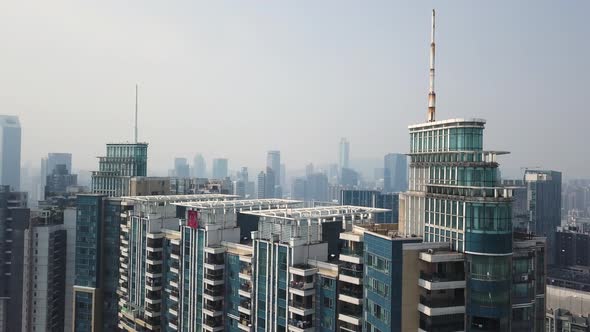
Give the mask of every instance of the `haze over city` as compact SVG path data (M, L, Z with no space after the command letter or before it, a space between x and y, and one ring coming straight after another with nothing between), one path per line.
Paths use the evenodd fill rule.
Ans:
M209 168L213 157L228 157L232 171L244 166L263 168L266 150L281 149L283 162L291 169L303 169L308 162L324 164L336 162L340 136L350 139L352 160L379 160L388 152L408 153L407 125L425 121L428 83L428 51L430 9L436 6L439 14L437 30L437 102L439 118L474 117L487 119L485 148L511 151L510 155L502 157L503 174L518 177L522 167L538 166L562 171L569 178L589 176L586 165L590 162L585 146L588 140L587 61L590 56L587 21L590 4L586 1L502 1L493 3L457 1L447 3L375 1L204 2L182 1L171 4L157 1L128 2L106 1L84 4L74 1L3 2L0 6L0 37L3 41L0 88L0 108L4 114L19 115L22 127L22 164L36 167L47 151L72 152L76 169L94 170L107 142L132 140L135 83L139 84L139 138L149 143L149 174L165 174L177 155L191 159L197 153L204 153Z

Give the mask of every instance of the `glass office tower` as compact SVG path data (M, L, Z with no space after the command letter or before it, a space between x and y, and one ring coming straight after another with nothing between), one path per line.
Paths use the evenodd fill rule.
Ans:
M407 236L422 236L425 242L451 242L453 249L466 254L466 331L510 331L512 254L511 189L499 187L499 174L496 158L501 152L483 151L483 134L485 119L452 119L441 121L435 121L410 126L410 154L409 191L403 194L399 217L404 219L402 230Z

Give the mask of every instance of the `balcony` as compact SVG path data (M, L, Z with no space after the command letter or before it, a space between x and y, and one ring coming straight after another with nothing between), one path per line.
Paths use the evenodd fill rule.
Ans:
M150 304L157 304L161 303L161 296L160 292L151 291L147 291L146 294L146 302Z
M424 314L428 316L437 316L459 314L465 314L464 296L448 297L437 298L435 299L420 295L420 301L418 305L418 310Z
M203 321L203 328L208 331L213 332L222 331L224 328L223 323L223 319L220 317L216 318L205 318Z
M173 304L171 305L170 305L169 309L169 313L177 317L178 317L178 304Z
M362 305L363 297L364 296L362 286L354 286L344 283L340 289L339 300L344 302L356 305Z
M179 263L174 261L170 264L170 272L177 274L179 274Z
M162 289L162 283L161 279L157 278L146 278L146 289L152 291L157 291Z
M356 247L343 247L340 252L340 257L339 257L341 261L347 262L355 264L363 264L363 257L364 253L363 248L362 246L358 246Z
M245 267L243 263L242 265L239 274L239 278L251 281L252 275L252 268L250 265L246 266Z
M205 259L205 268L206 268L210 270L220 270L224 268L225 264L225 262L223 254L207 254L206 258Z
M250 283L248 282L244 283L241 283L239 288L239 294L240 296L244 296L249 298L251 297L252 287Z
M162 276L162 266L160 265L147 265L146 276L146 277L154 279L155 278L161 278Z
M303 277L315 275L314 274L319 270L315 267L307 264L299 264L288 268L289 272L294 275L305 276Z
M243 331L252 331L252 326L251 321L249 316L247 316L240 314L240 316L238 322L238 327Z
M178 302L179 300L179 292L175 290L172 290L168 293L170 294L169 296L170 300L175 301L173 302Z
M294 315L288 322L288 329L289 331L298 332L308 332L315 331L315 328L313 324L313 316L304 316Z
M339 315L338 320L357 326L361 326L363 319L363 311L362 306L348 304L348 303L341 302L341 306L339 311Z
M298 296L293 299L289 301L289 312L301 316L306 316L311 315L315 312L313 304L311 297L298 297Z
M357 325L349 323L345 321L340 321L340 331L343 332L361 332L363 331L362 326Z
M168 322L168 326L172 329L174 330L178 330L178 320L176 319L170 319Z
M149 252L148 250L147 255L147 257L146 262L151 265L161 265L162 263L162 252Z
M251 300L249 299L241 299L238 309L239 312L249 316L251 315L251 305L252 307Z
M214 285L212 286L220 285L224 283L224 274L222 270L206 270L206 271L204 275L204 282L209 285Z
M223 307L221 302L208 302L210 303L205 303L203 307L203 312L207 315L212 317L221 316L223 313Z
M439 290L450 289L465 288L466 283L465 280L465 274L461 272L449 273L441 273L435 272L431 273L420 271L419 286L428 290Z
M340 267L340 275L339 279L344 282L351 283L357 285L362 285L362 279L364 274L363 265L357 264L346 263Z
M152 304L148 303L145 308L145 312L146 316L151 317L159 317L161 313L161 306L158 302L158 304Z
M210 301L217 301L222 300L224 295L223 293L223 289L220 287L205 287L203 291L204 298Z

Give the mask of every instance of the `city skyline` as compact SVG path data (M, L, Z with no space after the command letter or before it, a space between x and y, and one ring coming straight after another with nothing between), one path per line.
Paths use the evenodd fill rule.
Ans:
M179 331L370 332L397 331L443 332L590 331L590 313L582 302L590 299L590 178L584 153L586 115L580 71L590 47L584 41L582 8L548 3L476 4L462 0L442 7L404 6L379 0L361 5L354 1L296 2L235 4L225 0L205 5L190 2L169 6L147 0L137 7L107 1L86 6L67 0L50 5L0 5L11 13L4 25L19 32L7 40L6 63L10 63L0 107L14 106L15 115L0 115L0 253L0 332L23 330L175 332ZM135 79L131 112L124 111L126 85ZM427 62L413 50L423 40L420 50L429 49ZM32 97L18 94L23 87Z
M245 166L263 169L265 150L280 149L285 165L302 170L307 163L324 164L335 162L339 137L347 137L354 146L350 159L378 159L391 152L405 153L407 124L422 122L427 104L428 53L424 51L429 32L425 26L432 3L426 2L409 8L379 1L365 7L346 2L307 3L305 13L294 5L232 5L222 2L203 8L195 4L168 9L164 14L154 2L135 9L105 2L101 7L85 8L66 3L39 4L38 15L31 15L27 4L3 5L3 23L23 30L19 39L7 38L6 81L1 86L6 98L0 99L5 114L19 115L23 129L22 166L30 163L34 168L46 151L71 151L77 168L91 170L107 142L133 140L134 86L139 83L139 140L150 142L150 169L163 174L175 156L191 157L199 151L209 160L221 155L230 159L230 170ZM513 152L501 160L507 173L517 173L521 167L534 165L562 171L567 178L588 176L584 167L590 157L568 152L582 149L586 139L583 85L574 71L583 67L590 48L583 43L584 5L527 2L490 5L466 3L438 6L440 18L437 83L439 117L471 115L486 119L493 129L489 132L488 145ZM218 130L219 125L248 136L249 145L231 143L238 137ZM46 56L34 59L24 55L24 51L35 55L38 46L46 49ZM371 132L379 132L379 142L357 125L363 122ZM55 35L56 44L41 41L47 32ZM97 29L102 19L114 23L110 29ZM217 23L224 27L218 39L211 30ZM83 137L83 146L71 136ZM34 19L33 29L23 27ZM324 16L329 9L339 15ZM239 59L227 55L239 51ZM67 28L75 23L79 32ZM312 113L318 121L307 121Z

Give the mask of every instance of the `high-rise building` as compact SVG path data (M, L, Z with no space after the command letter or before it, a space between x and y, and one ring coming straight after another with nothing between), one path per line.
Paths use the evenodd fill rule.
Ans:
M142 196L123 198L123 203L131 209L127 214L121 225L121 237L120 256L115 259L119 261L115 266L120 268L120 273L117 292L120 299L118 306L118 327L130 331L159 331L168 327L168 319L160 314L167 312L172 303L162 301L165 293L179 286L179 281L170 279L174 270L179 268L178 261L172 263L168 258L169 253L168 247L164 251L164 243L169 244L168 240L164 239L167 230L172 231L179 229L178 218L186 208L180 208L173 204L188 201L193 203L205 200L209 202L233 199L233 196L207 194L202 195ZM187 264L191 264L190 273L202 273L202 269L198 268L203 262L195 266L186 259ZM197 288L187 288L187 292L191 289L196 292ZM207 222L203 219L198 220L194 222ZM176 306L176 312L183 312ZM186 311L190 307L187 302ZM178 251L172 253L178 255Z
M118 298L116 291L119 280L119 253L121 226L121 215L128 207L122 206L119 198L110 198L104 195L96 194L82 194L77 196L77 205L75 253L75 277L72 298L73 302L72 325L74 331L114 331L117 327L117 304Z
M354 170L349 168L341 168L340 171L340 184L344 186L351 187L355 187L359 185L359 177L358 173Z
M535 170L529 169L525 171L524 180L527 190L527 205L529 213L529 231L541 236L545 236L547 240L548 264L553 264L555 259L555 235L557 227L561 225L561 173L556 171L540 170Z
M522 286L513 284L513 277L525 278L525 273L521 274L512 257L521 249L514 244L512 225L512 189L500 186L497 157L501 152L483 151L483 133L486 121L481 119L465 119L435 120L434 67L434 10L433 13L431 52L430 85L427 122L409 126L410 138L410 149L409 190L400 196L400 231L406 236L422 236L425 242L448 242L452 244L452 249L465 254L466 270L465 309L465 331L511 331L511 319L515 317L514 327L520 326L513 313L527 314L526 318L537 323L543 310L537 304L529 302L519 311L514 311L512 294ZM531 252L544 255L544 251L537 250L536 245L528 247ZM534 330L542 330L542 326L536 326Z
M552 332L571 331L590 332L590 269L580 267L553 268L548 272L547 285L547 307L545 323L546 327L545 331Z
M266 175L264 171L262 171L258 174L257 179L257 198L260 199L265 198L266 180Z
M234 191L233 194L243 198L246 198L248 195L247 188L249 180L248 177L248 168L246 167L242 167L241 171L237 173L237 179L233 184Z
M350 167L349 162L349 152L350 146L349 141L345 138L341 138L339 146L339 160L338 167L340 172L343 168L348 168Z
M407 171L408 167L407 162L407 158L405 155L396 153L390 153L384 156L384 192L402 192L407 190L407 178L408 180Z
M215 158L217 159L213 159L212 176L215 179L223 179L227 177L228 175L228 159L222 158Z
M53 169L51 174L47 175L45 183L46 183L44 197L47 198L51 196L57 196L66 194L68 187L77 185L77 175L70 173L65 164L57 164Z
M0 185L7 185L11 187L11 190L20 190L21 152L21 129L19 119L17 116L0 115Z
M22 192L17 192L11 191L9 186L0 186L0 254L0 298L0 332L20 331L22 320L23 276L23 270L25 242L24 239L25 230L29 227L30 217L30 211L27 207L27 194Z
M281 166L280 151L275 150L271 151L267 151L267 159L266 168L272 170L274 175L274 182L277 186L278 185L280 184L281 172Z
M202 154L198 154L194 157L193 164L193 177L200 178L205 178L207 177L206 164L204 157Z
M50 175L58 165L65 165L65 168L72 174L72 153L49 153L45 161L45 169L46 175Z
M305 174L306 176L310 175L314 173L314 164L312 163L310 163L306 165L305 170Z
M107 144L107 156L99 157L99 171L92 171L92 189L93 193L115 197L126 196L130 195L130 181L132 177L138 176L147 177L147 153L148 143L123 143L121 144Z
M326 175L322 173L315 173L306 177L305 192L305 201L314 201L325 202L329 200L328 189L329 184L328 179Z
M576 227L561 227L556 231L555 250L556 255L555 260L555 265L560 267L579 266L584 266L590 268L590 233L583 231Z
M530 331L541 332L545 331L546 285L547 270L546 253L546 238L526 233L514 232L513 237L512 272L511 297L512 310L511 319L511 331Z
M189 166L188 162L186 158L175 158L174 163L174 169L175 177L183 178L187 178L190 177Z
M24 239L23 288L22 313L22 331L64 331L65 313L66 246L66 230L63 223L63 211L48 209L41 211L41 215L32 218L29 228L24 231Z

